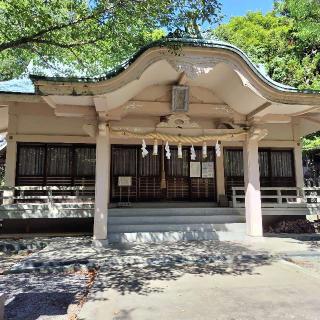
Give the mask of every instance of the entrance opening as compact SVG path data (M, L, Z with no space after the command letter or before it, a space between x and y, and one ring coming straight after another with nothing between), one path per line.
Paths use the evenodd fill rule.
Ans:
M208 147L207 153L207 157L203 160L201 147L195 148L196 154L196 160L190 161L190 147L183 148L182 153L182 158L178 158L178 153L177 146L170 146L171 158L165 159L163 147L159 147L159 154L155 156L151 154L152 147L148 146L149 154L144 158L142 158L141 151L141 146L123 145L112 145L111 180L111 202L118 202L169 201L205 201L216 202L215 159L214 147Z

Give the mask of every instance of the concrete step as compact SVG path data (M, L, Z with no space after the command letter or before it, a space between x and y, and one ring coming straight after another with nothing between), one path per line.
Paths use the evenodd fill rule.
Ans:
M199 223L195 224L138 224L132 225L134 224L120 225L108 225L108 232L113 233L123 233L146 232L167 232L171 231L180 232L199 231L204 232L208 231L209 232L215 231L234 232L245 232L245 223L234 223L206 224L202 224Z
M209 215L207 216L214 215L236 215L241 213L239 212L243 212L237 208L233 208L203 207L195 208L191 207L179 208L174 208L169 207L165 208L115 208L109 209L109 216L121 217L138 216L189 216L187 215L194 216L198 215L200 216Z
M190 207L197 208L201 208L199 207L207 208L218 207L218 204L215 202L205 202L191 201L187 202L183 201L160 201L158 202L132 202L131 204L131 208L192 208ZM110 208L121 208L119 207L118 207L118 203L110 203Z
M197 215L183 215L171 216L167 215L143 216L111 216L108 221L109 225L141 225L160 224L209 224L232 223L240 223L245 222L245 217L238 215L204 215L203 216Z
M85 209L94 209L94 204L90 203L56 203L52 205L51 205L47 203L25 203L23 204L18 204L0 205L0 212L3 211L33 211L42 210L63 209L78 210Z
M4 205L0 206L0 219L19 219L42 218L85 218L94 216L94 205L89 203L80 204L74 203L59 203L51 205L46 203L41 204L20 204Z
M108 239L110 243L128 243L132 242L137 243L153 243L166 242L189 241L202 241L209 240L232 241L238 241L246 239L245 227L242 228L238 225L238 231L236 232L212 230L203 230L183 231L141 232L127 232L109 233Z

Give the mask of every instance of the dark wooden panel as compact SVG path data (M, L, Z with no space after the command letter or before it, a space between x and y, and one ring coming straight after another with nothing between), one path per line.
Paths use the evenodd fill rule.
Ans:
M166 198L169 200L180 200L180 201L184 200L188 200L190 195L190 189L189 178L187 177L167 177L167 187Z
M164 193L161 189L161 177L160 173L161 167L161 146L159 156L153 156L151 153L151 146L146 147L150 152L146 158L141 157L141 146L121 146L117 145L112 148L113 152L112 159L112 188L111 197L112 201L119 201L120 197L119 193L120 191L117 183L119 175L127 175L135 178L136 185L129 188L121 188L122 200L127 199L131 201L157 201L161 200L178 201L186 200L203 201L215 201L216 197L216 185L215 178L189 178L190 147L183 148L183 155L182 159L178 159L177 146L171 146L171 159L164 159L165 163L166 179L166 189ZM208 155L207 159L202 159L201 148L196 148L198 162L215 162L215 154L213 148L208 148Z
M23 143L18 143L18 151L16 177L16 185L21 186L59 186L62 190L52 191L52 195L75 195L75 191L63 190L63 187L72 186L94 187L95 183L95 145L81 144L65 144ZM45 194L40 191L27 191L26 195L36 196ZM79 194L94 196L94 190L82 191Z
M159 176L157 177L139 177L138 180L138 187L139 193L138 197L140 201L157 200L161 200L162 196L162 193L160 183L161 180Z
M205 201L216 201L216 187L215 180L210 178L191 178L191 198L192 200Z
M296 185L294 168L294 157L292 149L282 149L260 148L259 149L260 183L262 187L293 187ZM224 153L225 181L225 187L226 193L231 200L232 187L244 187L243 164L243 149L225 148Z
M112 177L111 199L111 200L117 202L121 201L122 202L133 201L137 201L138 197L138 190L137 186L138 182L135 176L132 179L132 186L130 187L119 187L118 184L118 178L116 177Z

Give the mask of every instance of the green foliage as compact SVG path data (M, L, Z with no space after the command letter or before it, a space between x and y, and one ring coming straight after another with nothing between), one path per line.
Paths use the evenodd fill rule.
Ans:
M243 49L258 63L265 63L270 61L275 56L286 52L288 43L285 39L290 31L292 26L289 20L277 17L275 13L269 13L264 15L260 12L249 12L245 17L235 17L231 19L229 23L220 25L214 32L214 35L223 40L230 42Z
M320 149L320 132L316 132L318 133L312 134L307 136L302 139L303 149L305 151L307 151L315 149Z
M320 46L320 0L283 0L281 1L275 1L275 8L282 16L287 17L293 20L294 28L292 33L293 39L298 47L298 51L301 53L312 53L313 50L319 50Z
M246 16L232 18L230 22L220 26L212 32L218 38L232 43L245 51L251 57L253 61L264 65L270 77L276 81L302 89L320 89L320 50L318 53L317 44L313 43L310 38L307 42L298 37L297 28L297 24L294 18L289 15L280 15L275 11L263 15L261 12L250 12Z
M264 15L260 12L250 12L245 16L232 18L229 23L220 25L217 29L212 31L213 35L220 39L231 43L237 46L247 53L253 61L259 64L263 64L270 77L276 81L301 89L315 89L320 90L320 0L280 0L275 2L275 9L271 12ZM320 146L320 134L315 134L303 139L304 149L312 149Z
M5 167L4 166L0 166L0 187L4 185L5 170Z
M216 0L205 1L200 0L60 0L0 0L0 80L21 76L32 59L34 66L49 68L59 74L73 75L80 74L88 76L94 76L103 73L109 68L122 61L142 46L150 41L163 37L164 32L160 30L164 27L171 32L177 28L184 29L195 36L199 33L198 24L205 22L216 23L220 18L220 3Z

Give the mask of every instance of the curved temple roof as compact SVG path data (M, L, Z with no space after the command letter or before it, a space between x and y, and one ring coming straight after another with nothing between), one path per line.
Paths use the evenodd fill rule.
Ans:
M242 58L245 62L256 75L267 84L278 90L286 92L320 93L320 91L314 90L300 90L277 82L273 80L264 72L258 66L254 64L244 52L232 44L226 42L215 40L196 39L178 38L164 38L164 39L149 43L149 44L143 47L123 63L120 65L109 71L104 75L96 77L55 77L32 74L28 77L32 80L32 83L27 79L15 79L4 82L0 82L0 93L14 93L31 94L36 92L33 83L36 84L37 81L60 82L79 83L96 83L114 78L119 75L131 65L142 55L151 48L162 47L167 47L173 51L183 47L197 47L223 49L235 53Z
M229 43L216 40L195 39L179 38L165 38L165 39L153 42L143 47L122 64L111 70L102 76L96 77L51 77L36 75L30 75L30 79L34 82L41 80L45 81L68 82L72 82L95 83L111 79L117 76L127 69L132 64L144 53L151 48L164 47L172 48L172 50L179 50L180 46L198 47L211 48L224 49L235 53L241 57L258 77L271 86L281 91L291 92L320 93L320 90L300 90L277 82L273 80L256 65L255 65L245 53L237 47Z
M9 101L32 102L44 102L54 109L55 115L89 114L98 112L107 113L110 119L120 119L122 115L122 108L135 102L140 103L141 94L146 90L149 95L147 100L154 101L155 95L149 90L154 86L163 87L187 83L191 90L198 90L194 95L200 101L213 101L213 95L222 103L238 114L248 120L260 118L270 122L279 123L291 121L291 117L304 117L305 127L303 133L319 130L320 116L320 91L314 90L301 90L275 82L260 68L251 61L245 53L238 48L228 43L215 40L206 40L175 38L165 38L143 47L125 62L116 68L99 77L55 77L35 75L30 75L29 83L35 85L32 91L9 92L1 91L2 87L0 82L0 98L4 103L0 113L7 113L7 106ZM208 109L197 109L197 115Z

